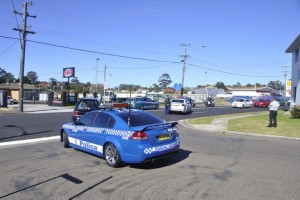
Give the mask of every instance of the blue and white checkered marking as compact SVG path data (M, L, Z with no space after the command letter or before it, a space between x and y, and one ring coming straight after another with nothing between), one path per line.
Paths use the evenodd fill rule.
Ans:
M149 148L144 149L144 153L146 154L150 154L156 152L160 152L165 151L171 149L172 149L177 146L179 145L179 140L177 137L177 141L173 143L165 145L155 147Z
M122 139L127 140L131 137L134 132L133 131L129 131L119 130L103 128L93 127L79 126L67 124L68 125L64 125L63 128L72 129L73 132L77 132L78 130L82 131L86 131L96 133L105 134L109 135L120 136Z

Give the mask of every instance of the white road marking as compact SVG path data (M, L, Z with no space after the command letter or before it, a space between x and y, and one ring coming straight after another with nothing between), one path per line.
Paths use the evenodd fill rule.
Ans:
M40 138L32 139L22 140L16 141L6 142L0 143L0 147L3 147L16 145L27 144L40 142L52 140L60 140L60 136L51 136L53 137L48 137Z

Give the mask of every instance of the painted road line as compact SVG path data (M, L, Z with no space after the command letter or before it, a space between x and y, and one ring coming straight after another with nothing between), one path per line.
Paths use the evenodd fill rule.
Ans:
M0 143L0 147L11 146L16 145L27 144L40 142L52 140L60 140L60 136L55 136L51 137L47 137L41 138L32 139L22 140L16 141L6 142Z

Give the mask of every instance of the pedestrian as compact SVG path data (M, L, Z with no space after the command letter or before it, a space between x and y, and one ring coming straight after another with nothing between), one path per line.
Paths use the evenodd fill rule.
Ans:
M166 95L164 103L165 103L165 115L168 115L169 114L170 106L170 99L168 95Z
M277 127L277 111L280 105L279 104L276 100L277 99L273 98L271 103L270 103L268 107L269 109L269 125L266 127Z

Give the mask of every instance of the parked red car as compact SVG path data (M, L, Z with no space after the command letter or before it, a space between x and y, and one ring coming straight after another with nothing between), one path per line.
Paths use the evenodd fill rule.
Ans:
M268 107L271 102L270 100L266 99L260 99L256 101L255 101L253 105L254 107L258 107L263 108Z

